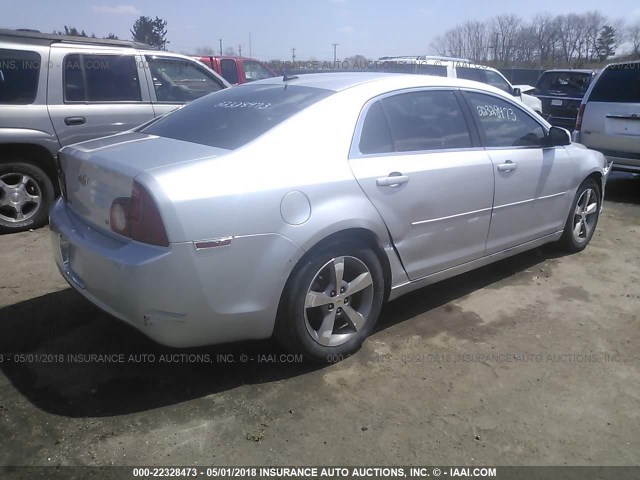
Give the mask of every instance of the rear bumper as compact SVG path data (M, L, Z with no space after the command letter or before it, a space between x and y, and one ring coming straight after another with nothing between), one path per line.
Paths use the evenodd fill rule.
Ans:
M56 264L68 283L90 301L106 312L136 328L157 342L171 347L188 347L242 340L268 338L272 334L279 300L291 267L303 254L300 248L284 237L273 234L236 237L230 246L197 250L192 242L175 243L166 248L147 245L132 241L124 243L100 232L82 221L60 198L50 212L51 241Z

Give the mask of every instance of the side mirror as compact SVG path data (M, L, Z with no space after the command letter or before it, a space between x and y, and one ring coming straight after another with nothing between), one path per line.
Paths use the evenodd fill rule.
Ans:
M543 146L546 147L563 146L571 144L571 135L568 130L556 126L552 126L549 131L547 136L543 139Z
M514 87L512 90L512 92L513 96L517 97L521 97L522 93L520 88Z

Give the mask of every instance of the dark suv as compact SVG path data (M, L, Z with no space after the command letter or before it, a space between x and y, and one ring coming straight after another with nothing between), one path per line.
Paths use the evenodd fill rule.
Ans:
M573 130L578 112L582 99L590 84L595 72L591 70L568 69L564 70L557 69L546 71L540 76L536 84L533 94L542 101L542 114L551 124Z

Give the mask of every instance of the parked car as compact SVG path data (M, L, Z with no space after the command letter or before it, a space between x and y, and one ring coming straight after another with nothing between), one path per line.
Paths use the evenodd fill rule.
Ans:
M598 73L582 100L573 136L576 141L601 152L612 162L615 170L640 173L640 60L609 65Z
M193 56L197 59L215 71L231 84L241 84L278 76L269 67L260 61L245 57L225 56Z
M498 88L511 95L534 110L537 114L542 114L542 103L538 98L522 92L519 87L515 87L497 70L490 67L472 63L469 59L433 56L401 56L399 57L381 57L382 66L384 70L396 73L412 73L459 78L481 82Z
M551 126L508 93L476 82L430 76L375 73L333 73L273 78L216 92L137 130L63 148L59 154L63 195L51 210L51 234L57 266L70 285L98 306L164 345L183 347L275 336L288 348L314 361L332 361L354 352L373 329L383 303L420 287L556 240L568 252L583 250L592 237L600 213L608 167L602 154L570 143L569 131Z
M545 71L538 79L533 94L542 101L542 115L552 124L573 130L581 102L595 74L595 70L581 69L558 69Z
M62 146L127 130L162 115L191 100L229 86L227 82L204 65L189 57L164 51L151 50L149 46L126 41L52 35L20 31L0 30L0 232L12 232L42 226L47 222L48 209L56 193L55 155Z

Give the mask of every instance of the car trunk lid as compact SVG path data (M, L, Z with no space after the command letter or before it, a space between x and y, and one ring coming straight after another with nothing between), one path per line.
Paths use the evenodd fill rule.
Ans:
M65 199L72 210L83 219L101 229L110 230L110 212L113 201L117 198L130 197L134 180L140 173L158 168L185 162L216 157L228 151L213 147L133 132L122 134L73 145L62 150L59 155L59 161L65 187Z

